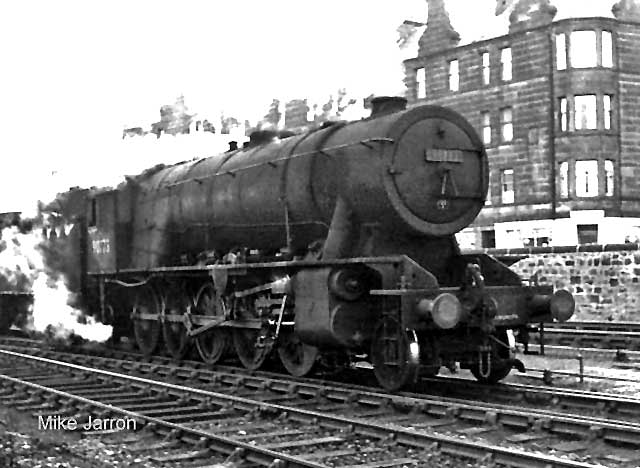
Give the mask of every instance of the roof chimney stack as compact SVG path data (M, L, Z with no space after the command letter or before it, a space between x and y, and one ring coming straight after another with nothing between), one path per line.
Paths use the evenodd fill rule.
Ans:
M612 7L612 11L615 18L622 21L629 21L640 22L640 0L620 0Z
M428 12L426 29L419 41L419 51L418 55L421 57L427 55L457 46L460 40L460 36L451 24L449 16L445 7L444 0L427 0Z

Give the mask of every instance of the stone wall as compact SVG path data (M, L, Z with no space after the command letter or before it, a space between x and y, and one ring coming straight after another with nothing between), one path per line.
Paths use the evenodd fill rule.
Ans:
M514 263L511 268L525 279L537 277L539 284L549 284L557 288L565 288L574 295L576 302L576 313L573 320L595 320L640 321L640 244L624 244L615 246L586 245L580 247L536 249L531 249L531 255Z

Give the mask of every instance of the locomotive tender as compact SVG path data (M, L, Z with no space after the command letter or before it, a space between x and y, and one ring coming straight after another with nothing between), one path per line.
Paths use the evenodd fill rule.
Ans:
M488 186L488 162L484 147L470 124L461 115L440 106L421 106L407 109L403 98L375 98L371 117L351 123L336 122L306 133L282 138L272 132L255 133L247 148L231 150L221 155L151 169L128 180L115 190L77 190L73 193L82 289L88 304L100 309L103 320L122 332L131 326L140 349L150 355L163 343L171 355L181 359L194 342L203 360L213 364L234 352L246 368L258 369L273 351L288 371L297 376L307 375L318 361L328 366L348 362L353 356L370 361L380 385L393 391L411 383L421 374L435 375L442 366L469 368L479 381L496 382L522 364L513 357L509 330L526 334L527 324L569 319L575 304L569 292L524 284L516 274L487 254L464 255L458 248L454 234L470 224L483 206Z

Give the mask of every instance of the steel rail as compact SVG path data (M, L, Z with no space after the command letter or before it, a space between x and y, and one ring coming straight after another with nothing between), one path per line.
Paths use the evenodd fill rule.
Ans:
M49 393L63 398L98 408L110 413L116 413L137 420L142 420L147 424L151 423L198 437L203 437L212 441L215 445L212 449L230 455L238 449L244 450L249 454L243 457L248 461L265 465L269 465L275 461L281 460L285 461L292 467L322 468L325 466L277 452L262 448L258 446L224 437L205 431L175 423L121 408L67 392L63 391L0 374L1 380L32 389L36 391ZM156 383L148 380L147 384ZM90 371L86 367L84 371Z
M461 393L470 394L475 400L483 396L494 399L497 395L519 401L529 398L536 401L545 400L556 405L596 408L605 412L610 411L640 417L640 398L629 397L603 392L584 391L579 389L529 385L518 383L502 383L488 386L468 379L441 376L421 378L421 383L426 393L404 392L392 395L386 394L380 389L337 381L328 382L324 379L312 378L298 378L285 374L263 371L248 372L243 368L217 365L215 369L203 368L203 363L192 361L182 361L178 370L174 361L170 358L155 355L152 362L132 362L130 357L139 358L137 353L118 351L114 354L125 356L125 359L113 357L96 356L95 358L113 366L133 370L141 370L145 367L156 367L156 371L165 370L173 375L193 378L194 371L210 380L215 377L232 379L236 376L241 375L259 382L273 383L280 380L288 384L294 380L302 389L306 383L316 389L320 384L324 387L343 388L375 394L382 398L404 396L424 399L425 395ZM76 359L85 357L77 354L56 352L37 349L36 353L55 356L65 355L65 359Z
M514 382L496 384L490 386L467 379L443 376L421 378L421 387L422 393L404 392L393 395L384 394L381 390L370 386L352 384L334 379L330 383L325 380L316 378L298 378L285 374L263 371L254 371L250 373L243 368L217 365L214 369L203 368L203 363L195 361L181 361L178 369L175 362L170 358L159 356L152 357L152 362L131 362L132 356L135 360L140 357L137 353L121 351L113 351L109 357L99 356L94 357L112 368L142 371L146 368L154 368L153 371L189 378L196 378L194 371L205 382L213 379L232 380L240 375L253 380L259 385L268 382L270 386L281 380L288 386L294 380L302 390L307 385L314 389L319 386L345 389L379 395L380 398L404 396L425 399L425 395L439 396L446 395L451 402L468 402L469 397L476 403L484 397L488 400L505 399L522 402L532 401L537 404L541 402L560 407L573 407L591 410L595 409L604 414L614 413L636 418L640 417L640 398L627 397L605 392L584 391L579 389L528 385ZM39 348L32 348L37 354L51 357L62 356L66 359L82 360L86 355L43 350ZM453 394L468 395L466 401L450 398ZM12 349L25 349L19 346L8 346Z
M570 345L577 348L588 345L601 349L617 349L629 351L640 351L640 322L610 322L587 321L544 324L544 336L545 346L550 345ZM531 328L530 332L535 336L540 336L540 331L536 328ZM531 344L539 344L540 338L530 340Z
M315 422L323 426L353 432L364 436L384 438L392 437L396 443L416 448L427 449L435 445L442 453L458 455L479 459L486 458L490 453L492 462L511 466L570 467L593 467L597 465L541 454L526 452L509 447L500 447L442 435L417 432L404 428L379 424L354 418L333 415L310 410L215 392L108 371L0 349L0 354L20 359L92 374L164 390L174 394L200 396L210 403L225 407L231 403L235 408L250 410L268 410L280 414L287 414L289 418L302 422ZM267 450L255 445L243 443L204 431L145 416L143 420L209 439L226 447L226 453L230 453L231 448L228 444L244 449L259 457L269 457L270 461L281 459L289 466L321 466L300 458ZM137 413L127 411L114 406L62 392L62 396L99 407L105 410L134 417L139 417ZM48 391L45 387L4 376L0 376L4 379L42 391Z

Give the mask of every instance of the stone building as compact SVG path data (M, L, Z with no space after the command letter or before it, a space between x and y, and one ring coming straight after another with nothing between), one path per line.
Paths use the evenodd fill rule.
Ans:
M428 103L452 107L461 113L474 125L486 144L490 165L489 190L485 207L474 224L459 235L463 247L516 247L542 245L573 245L579 243L620 243L637 240L640 231L640 0L621 0L612 7L613 17L572 18L554 21L556 9L548 0L518 0L509 15L509 34L459 46L460 37L451 24L443 0L427 0L429 9L426 28L420 39L418 56L405 61L406 96L411 105Z

